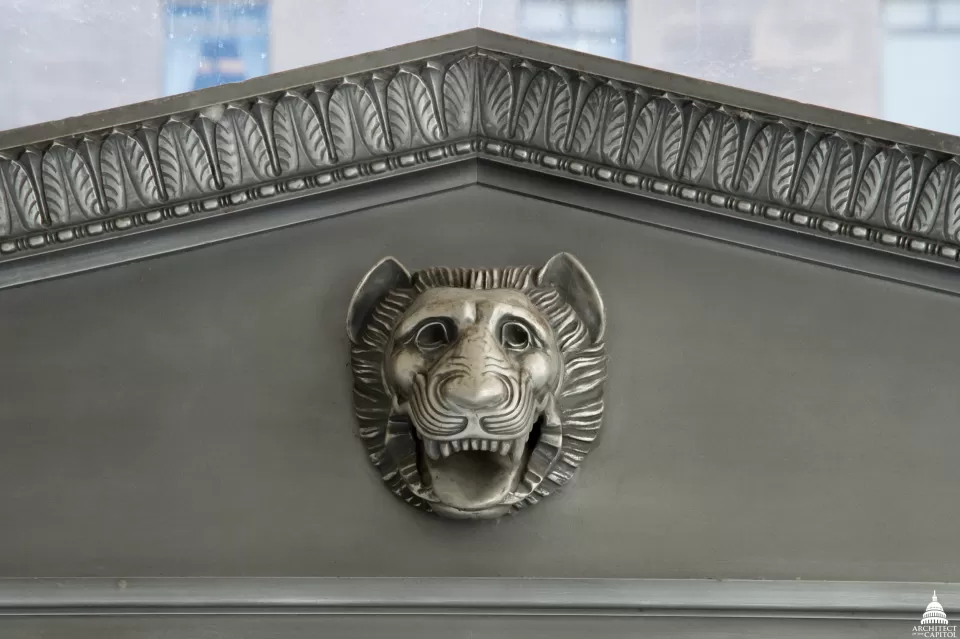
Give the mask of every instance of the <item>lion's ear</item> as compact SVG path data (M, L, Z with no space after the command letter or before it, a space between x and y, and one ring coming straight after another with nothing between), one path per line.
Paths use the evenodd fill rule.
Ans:
M362 328L367 322L370 315L386 294L394 288L411 286L411 278L409 272L395 259L391 257L386 257L376 264L362 279L351 299L347 316L347 332L352 342L357 342Z
M599 291L584 267L576 258L567 253L558 253L551 258L539 272L538 283L542 286L552 286L558 289L584 322L594 341L602 340L605 329L605 310Z

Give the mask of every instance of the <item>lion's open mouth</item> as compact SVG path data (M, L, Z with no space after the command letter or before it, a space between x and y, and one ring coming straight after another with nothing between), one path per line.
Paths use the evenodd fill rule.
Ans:
M443 505L466 513L482 511L500 506L517 487L532 452L539 441L544 416L540 415L531 428L524 434L516 438L505 440L486 438L466 438L443 441L428 439L415 432L418 467L424 481Z

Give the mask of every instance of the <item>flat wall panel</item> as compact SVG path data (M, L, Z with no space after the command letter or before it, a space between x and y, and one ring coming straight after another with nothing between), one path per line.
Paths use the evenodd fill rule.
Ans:
M960 299L486 188L475 186L100 271L0 292L0 334L4 335L0 390L0 576L257 575L659 577L944 581L960 579L955 451L959 449L957 372ZM540 263L560 249L575 253L592 273L608 304L609 398L603 439L564 493L515 518L477 524L437 520L408 508L383 488L354 434L344 316L352 290L368 267L389 253L413 268L439 264L474 266Z

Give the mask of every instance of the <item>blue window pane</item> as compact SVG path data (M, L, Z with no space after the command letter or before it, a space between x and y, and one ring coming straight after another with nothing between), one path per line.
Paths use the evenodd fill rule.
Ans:
M249 79L269 72L269 8L266 3L237 0L225 2L211 2L203 0L189 2L181 1L167 3L164 93L168 95Z
M937 11L937 22L940 27L947 28L955 28L960 27L960 1L956 0L943 0L938 4Z
M520 0L518 17L520 34L533 39L610 58L625 59L627 52L626 0Z
M884 3L883 10L884 18L887 25L891 27L921 27L928 26L932 15L930 3L919 0L888 0Z
M521 23L532 30L545 31L560 31L567 27L569 20L567 3L563 1L549 0L529 0L520 6L521 15L520 17Z
M621 28L625 20L623 4L612 0L583 3L576 3L573 8L573 23L576 27L585 31L615 32Z
M168 5L168 11L171 15L186 16L202 16L209 12L209 8L203 3L196 5L190 5L174 4Z
M884 47L883 88L883 117L915 126L960 136L960 121L957 117L956 105L960 102L960 84L944 80L955 76L955 62L960 56L960 37L950 34L914 33L889 35ZM917 87L936 87L937 99L921 99L912 88Z
M624 44L615 37L599 38L582 37L577 40L572 48L587 53L600 56L617 59L623 57Z

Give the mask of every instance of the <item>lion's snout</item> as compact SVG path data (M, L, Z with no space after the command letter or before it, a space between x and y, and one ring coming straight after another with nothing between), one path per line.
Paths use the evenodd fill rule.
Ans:
M463 409L474 411L499 407L506 403L509 395L509 388L501 376L493 373L477 374L461 374L449 377L442 382L441 392L451 404Z

